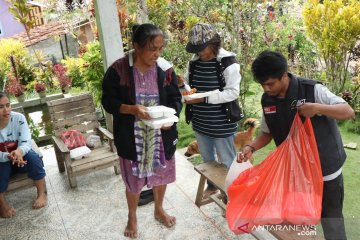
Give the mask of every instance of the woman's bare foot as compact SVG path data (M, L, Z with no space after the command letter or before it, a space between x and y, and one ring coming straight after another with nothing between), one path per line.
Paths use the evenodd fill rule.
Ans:
M129 213L128 218L128 222L124 232L124 236L126 237L133 238L137 238L138 235L137 230L137 220L136 215L130 215Z
M34 209L38 209L44 207L46 205L47 201L47 195L44 191L43 193L39 193L37 199L34 201L33 206Z
M168 215L164 210L160 210L156 212L155 213L155 219L161 223L165 226L169 228L170 228L176 224L176 218L173 216Z
M2 204L0 204L0 217L3 218L10 218L15 216L16 214L16 210L11 206L6 203Z

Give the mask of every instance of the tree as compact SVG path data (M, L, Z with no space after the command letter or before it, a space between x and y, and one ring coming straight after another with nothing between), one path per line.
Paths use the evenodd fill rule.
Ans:
M137 21L139 24L146 23L149 21L147 3L146 5L146 0L136 0L137 4Z
M84 20L87 20L90 24L90 25L94 38L96 38L96 30L93 23L94 17L93 0L89 2L81 0L47 0L47 8L43 11L44 17L50 21L55 21L60 22L64 25L65 32L69 33L74 39L77 39L79 44L81 43L78 39L79 32L79 28L78 24Z
M30 30L35 24L34 20L30 19L29 15L31 11L31 9L27 4L27 0L9 0L7 1L13 5L9 7L9 10L13 15L24 27L31 46L31 41ZM39 64L41 69L42 69L42 64L38 55L36 51L32 48L32 49Z
M306 3L304 13L304 21L307 35L314 41L325 65L326 71L326 80L330 89L336 93L341 93L344 89L345 83L348 78L348 73L349 63L352 55L350 51L355 47L356 42L360 36L360 2L356 0L324 0L323 5L317 0L308 0Z
M27 0L9 0L8 2L12 4L13 5L9 7L9 10L20 23L24 26L27 33L29 33L31 28L33 27L35 23L34 21L29 19L28 17L31 11L31 7L30 9L27 4Z

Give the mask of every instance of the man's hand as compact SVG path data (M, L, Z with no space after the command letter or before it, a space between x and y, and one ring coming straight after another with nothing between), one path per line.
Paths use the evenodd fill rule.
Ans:
M18 148L18 149L15 150L8 154L10 155L8 157L14 166L15 165L17 164L18 167L24 167L27 163L28 162L23 159L23 157L22 150Z
M186 105L187 104L194 104L201 103L205 102L205 99L203 98L197 98L199 99L185 100Z
M250 160L251 163L252 161L253 149L249 146L245 146L242 150L242 151L237 154L237 162L241 163Z
M151 118L149 114L147 112L147 108L145 106L141 105L134 105L133 108L133 115L134 115L138 118L144 120L150 120Z
M309 117L310 118L319 113L318 106L320 105L317 103L305 103L297 107L299 114L305 117Z

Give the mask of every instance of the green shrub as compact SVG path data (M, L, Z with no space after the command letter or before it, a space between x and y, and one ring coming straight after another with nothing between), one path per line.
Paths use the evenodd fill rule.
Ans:
M0 44L1 48L0 55L0 80L2 80L0 84L1 89L3 88L5 77L10 71L13 71L11 64L10 57L13 56L14 58L17 71L18 75L21 76L22 85L26 85L29 81L30 83L34 78L31 67L29 63L30 61L30 57L29 53L24 44L24 43L18 40L8 39L0 39Z
M173 37L167 44L162 55L165 59L171 62L174 66L175 70L177 74L183 74L186 70L188 61L191 59L191 54L187 53L183 44L175 37Z
M35 80L36 77L34 73L34 67L30 64L29 64L27 59L24 56L23 58L15 60L17 72L19 74L17 75L21 77L21 82L23 85L27 85Z
M347 120L339 122L339 126L340 125L349 132L356 134L360 134L360 119L359 121L360 116L360 112L357 112L356 115L356 119L354 120Z
M31 117L27 116L27 118L26 118L28 123L31 135L31 137L34 141L38 143L39 141L40 131L39 129L35 124Z
M104 74L103 60L102 59L100 45L98 41L94 41L87 44L86 47L87 49L83 56L84 63L83 76L83 81L86 83L89 90L93 93L94 99L97 105L100 105L101 98L102 92L102 81Z
M83 88L85 87L85 83L83 79L82 72L84 71L83 66L85 61L82 58L68 57L60 62L65 65L66 69L66 74L72 81L72 87L78 87Z
M305 8L303 13L304 17L304 24L306 28L306 35L315 43L324 63L325 63L326 77L329 89L336 93L341 93L344 89L344 85L349 79L349 74L348 70L351 57L350 51L354 48L359 39L360 31L360 2L356 0L324 0L322 4L317 0L306 1Z
M36 77L36 81L44 82L48 89L52 89L55 88L54 77L53 66L51 61L48 61L44 62L43 60L43 64L42 68L38 67L34 68L34 73ZM35 81L34 81L27 85L29 89L32 83L32 85L33 85Z
M167 28L167 24L169 20L169 15L165 13L169 11L168 1L166 0L147 0L146 3L148 8L149 14L149 20L159 27L164 30Z

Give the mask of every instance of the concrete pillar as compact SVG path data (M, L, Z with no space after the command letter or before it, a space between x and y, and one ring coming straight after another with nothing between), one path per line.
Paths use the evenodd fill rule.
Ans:
M94 3L95 13L98 32L102 55L104 63L104 71L116 60L124 56L124 54L121 35L119 21L118 17L116 4L116 0L95 0ZM105 116L106 120L106 124L109 131L113 132L112 117L110 114L106 113Z

